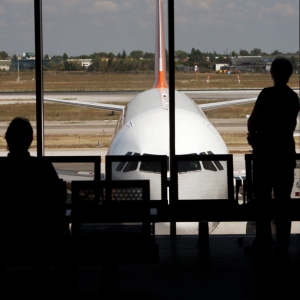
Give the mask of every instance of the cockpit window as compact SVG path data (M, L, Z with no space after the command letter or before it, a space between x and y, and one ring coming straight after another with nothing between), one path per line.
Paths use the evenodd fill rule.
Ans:
M156 173L161 173L161 166L160 162L157 161L149 162L142 161L140 165L140 171ZM156 156L153 154L149 154L145 153L142 155L149 156Z
M216 171L217 171L217 169L213 163L212 161L202 161L203 166L205 170ZM205 152L201 152L200 155L207 155L207 153Z
M123 170L123 172L127 172L134 171L136 170L138 166L138 162L128 162ZM133 156L140 156L140 153L134 153Z
M190 172L201 171L201 165L199 161L178 161L178 173L183 173ZM161 167L160 162L153 160L155 161L147 162L141 162L139 170L143 172L161 173ZM116 171L121 172L128 172L137 170L139 162L119 162L116 168ZM221 170L225 169L219 161L202 161L203 167L205 170L214 171ZM127 152L124 156L129 156L133 155L136 156L140 156L140 153ZM214 154L211 150L206 152L201 152L200 155ZM144 153L143 155L148 156L155 156L155 154ZM168 159L167 171L169 171L169 161ZM197 153L185 154L188 155L197 155Z
M178 164L178 173L183 173L188 172L199 171L201 170L201 166L199 161L179 161ZM189 155L196 155L196 153L192 153L190 154L186 154Z
M122 171L123 168L127 162L120 162L117 166L116 171ZM128 152L124 155L127 156L131 156L132 154L132 152Z
M224 170L224 168L220 162L221 161L213 161L216 166L218 169L219 170ZM212 151L208 151L207 153L213 155L214 153Z

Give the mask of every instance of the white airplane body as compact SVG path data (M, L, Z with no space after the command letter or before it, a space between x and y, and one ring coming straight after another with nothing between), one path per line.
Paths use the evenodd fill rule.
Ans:
M169 115L168 106L169 100L167 88L154 88L137 95L128 105L123 126L113 140L106 155L142 155L146 154L151 155L169 155ZM217 131L194 102L182 92L175 91L176 106L175 113L176 124L175 126L176 138L176 154L197 154L211 152L215 154L228 154L227 147ZM179 191L179 199L212 199L210 198L222 199L226 198L227 184L227 176L225 171L216 169L215 173L211 170L207 170L202 166L200 166L201 170L192 170L179 173L179 181L182 187ZM114 179L138 179L146 179L153 178L153 182L151 182L151 199L159 199L160 194L158 174L154 173L144 172L137 168L135 170L114 172L113 171ZM211 173L214 173L214 178L218 180L218 189L216 190L215 182L209 180ZM205 186L199 185L199 182L206 182ZM214 194L212 191L212 184L214 188Z
M169 155L169 91L166 77L164 32L163 23L162 0L157 0L156 35L155 81L153 88L139 94L129 102L126 108L124 106L64 100L49 98L43 98L47 101L73 105L113 110L122 112L120 130L116 133L106 155ZM228 154L228 150L222 138L206 117L202 110L214 109L222 107L254 102L256 98L227 101L198 105L183 93L175 90L175 117L176 123L175 128L176 154ZM227 181L226 166L221 162L209 162L205 164L198 162L197 166L179 173L179 199L225 199L227 195ZM160 199L160 181L159 174L141 170L140 164L133 170L126 170L126 164L118 170L118 163L113 164L113 179L150 179L150 191L151 199ZM191 223L187 224L181 224L186 232L196 234L198 229L198 223ZM212 231L218 223L210 223Z

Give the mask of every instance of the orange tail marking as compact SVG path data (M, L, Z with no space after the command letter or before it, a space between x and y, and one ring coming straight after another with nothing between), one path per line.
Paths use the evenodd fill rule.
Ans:
M163 1L161 0L157 0L156 9L156 38L155 61L155 77L154 88L168 88L168 85L166 79L166 66L165 53L164 30L163 5Z

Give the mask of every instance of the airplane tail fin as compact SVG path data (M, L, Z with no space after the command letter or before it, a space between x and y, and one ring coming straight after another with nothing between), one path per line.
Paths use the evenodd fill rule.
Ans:
M154 88L168 88L168 85L166 79L166 66L165 53L164 30L163 5L163 0L157 0L156 7L156 38L155 61L155 77Z

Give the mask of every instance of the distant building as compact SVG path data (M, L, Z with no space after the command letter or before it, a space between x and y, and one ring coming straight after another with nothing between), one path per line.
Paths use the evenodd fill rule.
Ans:
M238 66L253 65L261 65L262 63L262 56L239 56L235 57L231 57L230 65Z
M213 70L216 71L220 71L221 69L221 67L228 66L228 64L216 64L214 65L213 66Z
M187 72L191 72L194 71L194 67L181 65L176 65L176 69L179 71Z
M23 54L21 58L22 59L35 59L35 53L30 52L27 52L23 53Z
M19 66L19 68L20 70L25 69L31 70L35 69L35 59L20 59L18 60L12 60L11 63L11 69L16 70L17 70Z
M91 65L92 61L92 59L67 59L68 62L78 62L82 65L81 66L86 68Z
M0 60L0 70L5 71L3 70L8 71L10 69L11 65L11 61L9 60Z
M278 57L284 57L290 60L294 57L295 58L297 58L298 62L298 67L300 63L299 57L299 53L289 53L287 54L272 55L254 56L243 56L231 57L231 61L230 63L231 67L244 72L253 72L257 71L268 72L270 71L271 63ZM299 70L294 70L297 71Z
M262 57L262 61L265 63L272 63L272 61L279 55L265 55Z
M270 71L271 65L272 62L278 57L283 57L287 59L292 60L292 58L296 58L298 62L298 69L294 70L297 74L299 72L300 60L299 53L286 53L288 54L271 55L267 55L263 56L263 61L266 65L266 71Z
M267 64L263 62L263 57L261 56L231 56L230 59L230 69L233 70L233 69L240 72L265 72L266 65Z

